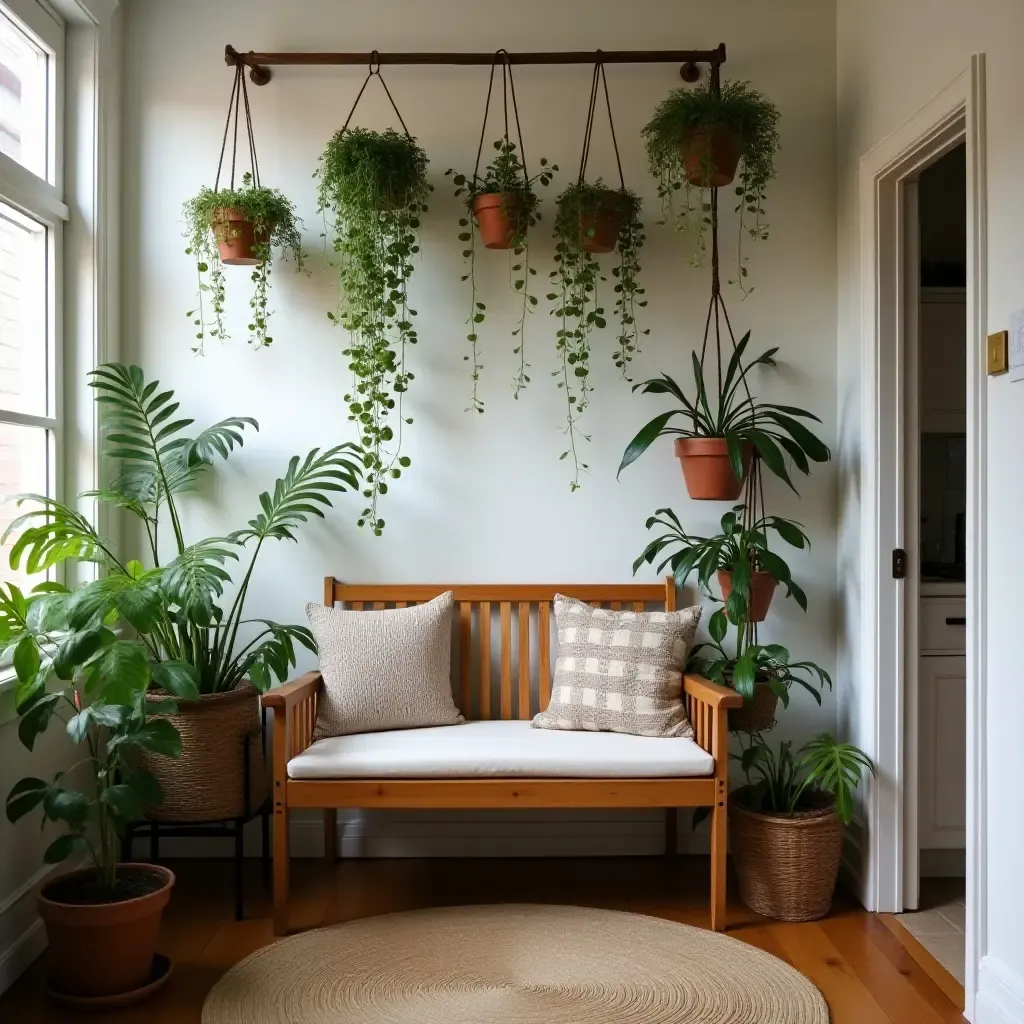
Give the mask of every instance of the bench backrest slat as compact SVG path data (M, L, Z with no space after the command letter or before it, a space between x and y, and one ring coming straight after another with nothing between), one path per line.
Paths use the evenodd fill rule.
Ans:
M620 610L676 610L676 590L671 576L656 584L505 584L438 585L347 584L328 576L324 585L324 600L329 605L339 602L350 610L404 608L426 602L451 589L457 609L456 624L457 658L453 656L453 692L462 713L469 719L516 718L526 720L549 703L551 693L553 604L555 593L571 596L595 606ZM497 654L497 695L493 691L492 654Z

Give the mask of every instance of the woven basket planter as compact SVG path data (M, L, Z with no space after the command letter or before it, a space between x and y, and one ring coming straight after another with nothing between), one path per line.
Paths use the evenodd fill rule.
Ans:
M160 806L146 809L146 817L160 822L191 822L240 817L259 808L269 794L262 744L259 694L249 682L243 681L234 690L203 696L196 701L177 700L178 713L167 716L182 736L182 757L175 759L143 752L140 766L153 773L163 790L164 800ZM245 746L249 750L250 792L247 807L244 789ZM154 693L151 698L156 702L166 698Z
M745 905L759 914L778 920L795 922L817 920L827 915L830 909L840 863L844 826L835 811L831 797L819 796L815 807L789 815L754 811L745 806L746 787L742 787L729 797L729 836L741 899Z
M773 728L779 696L766 685L759 682L755 685L753 698L745 700L742 708L729 709L729 728L735 732L762 732Z

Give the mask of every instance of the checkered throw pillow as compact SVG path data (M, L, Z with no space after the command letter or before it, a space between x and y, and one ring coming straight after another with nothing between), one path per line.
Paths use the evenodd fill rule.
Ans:
M531 725L544 729L608 731L658 737L693 737L682 701L682 672L702 613L699 605L674 612L608 611L556 594L555 605L558 643L551 697L547 709L535 716Z

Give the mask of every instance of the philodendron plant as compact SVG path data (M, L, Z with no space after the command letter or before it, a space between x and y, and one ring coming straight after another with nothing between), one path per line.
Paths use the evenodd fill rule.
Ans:
M305 267L301 236L301 221L296 215L294 205L278 190L255 185L249 172L242 177L241 187L213 190L205 186L183 206L188 246L185 252L195 258L198 278L198 305L186 313L197 329L193 352L201 355L207 336L225 340L227 335L224 323L226 288L224 262L250 266L253 291L250 300L249 342L256 348L268 346L274 341L268 330L268 297L273 251L279 249L284 260L291 256L297 271Z
M658 509L645 525L648 530L659 528L664 531L650 541L633 565L634 574L645 564L654 565L656 559L661 559L656 570L659 576L668 567L672 570L677 586L683 586L692 573L696 572L699 590L711 597L710 581L717 572L724 572L730 575L731 590L723 605L730 621L737 623L748 619L752 573L765 571L777 583L783 585L802 610L807 611L807 598L801 587L793 581L791 571L785 560L769 548L769 533L774 533L787 544L798 549L810 549L810 540L799 523L779 516L764 516L750 523L745 522L746 505L738 504L720 518L720 534L706 537L689 533L671 508Z
M695 352L691 353L694 393L691 398L668 374L636 384L633 390L644 394L671 395L680 406L661 413L648 422L627 445L620 464L619 473L638 458L660 437L693 438L716 438L726 441L729 461L737 478L744 478L747 459L744 449L751 448L768 469L795 490L787 465L786 455L801 473L809 474L811 462L821 463L831 459L830 450L801 420L820 422L819 417L801 408L759 400L752 395L749 377L755 367L778 368L774 357L779 348L771 348L745 363L743 358L751 337L748 331L734 348L716 395L711 395L705 379L705 368Z
M418 230L431 188L426 179L427 156L412 137L389 130L381 133L358 128L337 132L325 147L315 175L318 179L318 211L329 217L339 281L339 306L327 316L348 331L349 343L345 351L354 380L353 390L344 396L350 418L357 426L365 477L363 494L369 503L357 520L379 536L386 525L378 513L378 500L411 462L402 452L402 429L413 421L402 412L402 399L415 375L406 367L406 348L419 340L413 322L417 311L409 305L408 285L414 269L413 256L419 252Z
M477 389L482 368L478 346L481 327L486 317L487 305L478 298L476 278L477 245L480 240L487 248L506 249L510 251L509 274L510 285L520 300L519 314L513 336L519 340L513 352L519 356L519 365L513 384L515 399L530 380L525 352L525 324L527 315L539 302L530 289L530 279L538 274L530 261L530 231L541 219L536 185L547 187L558 168L542 156L537 174L528 176L515 144L506 136L492 143L496 153L482 174L466 175L449 168L445 173L452 176L455 197L464 200L467 215L459 219L459 241L466 245L463 253L468 269L461 279L470 283L470 312L467 321L471 354L463 358L472 362L473 389L469 411L484 412L484 405Z
M273 675L284 682L295 663L295 643L316 653L315 641L307 627L244 617L244 609L257 559L266 541L295 540L296 530L312 516L323 518L332 493L358 489L361 473L358 448L350 443L292 458L271 491L259 494L259 509L244 527L222 536L187 542L177 504L182 495L195 489L201 476L219 459L225 459L243 443L243 430L259 428L251 417L230 417L192 435L192 419L181 416L172 390L161 390L159 381L147 381L140 367L105 363L89 375L104 417L105 439L103 454L121 468L107 488L83 494L124 510L139 521L148 549L139 560L125 560L77 509L42 495L19 495L17 504L30 507L8 526L2 542L11 541L10 567L38 574L71 559L98 563L104 574L61 602L73 650L92 653L111 643L110 626L122 619L138 636L133 647L112 646L111 659L131 650L132 665L144 661L153 668L138 668L136 677L152 674L164 688L181 696L185 678L201 695L231 691L246 677L262 692L270 686ZM226 595L233 578L227 566L245 557L245 572L230 598ZM40 597L38 616L51 603ZM160 665L174 664L173 675Z
M148 623L152 602L145 594L145 569L131 561L106 589L109 594L117 587L118 603L96 602L96 585L86 585L73 593L57 583L43 582L26 595L13 582L0 589L0 653L12 655L18 681L15 697L19 739L30 752L41 734L57 722L84 754L73 767L48 779L25 777L12 786L6 800L6 815L12 823L38 809L43 819L64 826L43 853L46 864L58 863L75 853L86 852L96 875L99 902L114 895L118 879L119 842L128 824L141 818L145 807L158 805L164 796L154 775L138 767L139 752L176 758L181 752L181 737L168 719L150 716L149 687L156 686L177 698L197 698L197 671L183 660L154 661L152 648L144 639L130 640L118 636L121 624ZM54 540L88 554L72 526ZM112 558L98 536L87 542L97 560ZM163 701L160 712L173 708L173 701Z

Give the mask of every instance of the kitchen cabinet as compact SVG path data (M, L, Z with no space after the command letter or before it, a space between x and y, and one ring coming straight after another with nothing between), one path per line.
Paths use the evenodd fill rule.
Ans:
M966 433L966 297L964 288L922 288L918 329L919 341L920 430L925 433Z

